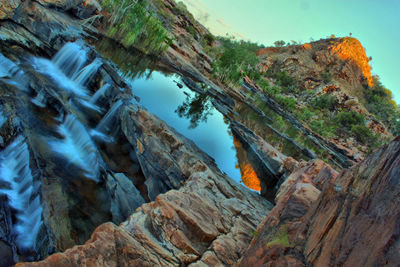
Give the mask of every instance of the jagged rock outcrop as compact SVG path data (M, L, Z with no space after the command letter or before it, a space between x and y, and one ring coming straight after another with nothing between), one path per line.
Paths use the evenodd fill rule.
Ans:
M297 163L295 160L284 155L250 130L239 122L231 122L231 129L233 134L242 145L247 153L247 157L258 177L261 189L261 195L270 200L273 201L276 192L280 185L293 170ZM292 165L288 163L292 161Z
M267 48L259 50L258 54L261 60L261 69L268 77L268 73L284 71L296 81L296 86L299 90L295 93L288 93L296 98L299 106L306 106L312 103L317 97L328 96L335 100L333 109L337 110L341 109L348 110L363 114L366 118L367 123L364 125L369 127L373 133L380 134L382 139L390 139L392 136L388 129L388 125L385 125L381 122L376 122L380 127L374 127L367 122L375 121L374 116L369 113L366 108L366 92L372 90L373 80L369 63L370 59L367 56L365 50L359 41L355 38L349 37L343 38L332 38L315 41L302 45L291 45L284 47ZM360 143L355 141L353 145L348 145L346 141L350 136L343 135L340 139L332 139L331 141L354 151L355 154L365 155L365 152ZM269 80L272 84L276 81L269 76ZM306 93L313 92L313 94Z
M293 178L289 178L277 197L277 204L257 229L257 235L241 260L238 266L259 266L263 265L276 266L309 266L396 266L400 259L398 240L399 219L400 163L400 141L397 137L392 143L383 147L369 156L361 163L337 175L326 167L321 169L316 176L309 176L309 170L300 170L299 175L293 174ZM320 168L316 168L313 173Z
M96 229L85 245L77 246L62 253L54 254L42 262L34 263L20 263L15 266L80 266L84 265L101 266L179 266L183 265L196 266L232 266L239 259L251 240L254 229L271 207L269 203L256 193L241 189L241 185L236 185L226 176L213 172L202 162L197 162L196 173L194 169L181 189L170 191L157 197L154 202L143 205L123 223L119 226L109 223L103 224Z

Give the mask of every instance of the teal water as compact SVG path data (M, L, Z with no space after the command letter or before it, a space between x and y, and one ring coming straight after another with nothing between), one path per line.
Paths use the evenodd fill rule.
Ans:
M163 120L170 126L186 137L190 139L201 149L215 159L217 164L220 169L236 181L240 183L241 179L240 169L236 168L237 162L236 151L233 142L233 138L228 125L225 121L223 115L214 108L207 97L194 92L184 85L179 75L175 74L164 74L157 71L153 71L150 76L144 75L134 78L126 77L126 81L131 85L134 94L140 97L140 102L143 106ZM178 88L177 81L183 88Z

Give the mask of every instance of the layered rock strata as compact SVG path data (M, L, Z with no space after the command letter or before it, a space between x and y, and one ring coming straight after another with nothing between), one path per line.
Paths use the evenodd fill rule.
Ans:
M277 204L257 229L257 234L238 266L354 266L396 266L400 260L398 243L399 213L400 142L398 137L393 142L367 157L365 161L337 175L326 167L305 170L288 178L277 197ZM309 170L318 175L309 175Z

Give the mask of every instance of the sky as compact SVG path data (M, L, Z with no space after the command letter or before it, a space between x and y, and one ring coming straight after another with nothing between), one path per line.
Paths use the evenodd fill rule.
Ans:
M214 34L224 36L228 33L240 39L248 40L269 46L278 40L302 42L309 42L311 37L315 40L328 37L333 34L337 37L344 37L350 34L360 40L366 50L367 56L372 58L372 74L380 76L383 85L393 92L395 101L400 105L400 0L246 0L182 0L193 15Z

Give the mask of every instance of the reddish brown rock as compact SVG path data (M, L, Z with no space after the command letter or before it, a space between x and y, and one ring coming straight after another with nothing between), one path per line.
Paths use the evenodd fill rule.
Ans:
M290 176L280 190L278 194L276 207L271 211L258 228L256 236L238 266L287 266L288 257L301 265L316 266L396 266L400 261L399 231L400 227L400 179L400 142L397 140L375 152L362 162L337 176L328 168L324 167L320 168L317 162L307 165ZM321 190L320 196L315 201L316 190ZM308 189L299 193L299 186ZM315 173L310 178L310 173Z
M22 0L1 0L0 3L0 20L7 19L11 17L12 17L13 14L15 9L20 5L21 1Z
M216 174L209 170L202 172L193 173L180 190L172 190L163 195L158 196L155 201L144 205L140 208L126 221L119 226L109 223L103 224L97 228L85 245L74 247L63 253L57 253L38 263L20 263L16 266L154 266L177 266L193 264L190 266L231 266L238 261L250 242L255 228L270 209L271 205L257 194L231 182L228 177Z

